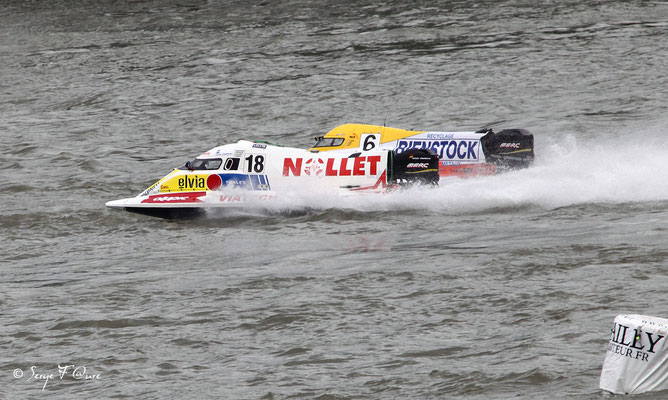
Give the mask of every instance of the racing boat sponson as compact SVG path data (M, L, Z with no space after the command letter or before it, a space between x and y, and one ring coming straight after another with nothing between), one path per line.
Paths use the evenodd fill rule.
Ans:
M523 129L510 129L495 133L490 130L471 132L419 132L371 125L345 124L316 139L314 146L308 150L278 146L262 142L243 141L213 148L174 170L135 197L107 202L108 207L164 218L194 218L213 208L238 207L250 204L261 205L292 189L307 186L324 186L348 193L379 193L405 185L422 184L436 185L441 177L450 176L463 177L492 174L511 168L520 168L529 166L534 158L533 135Z

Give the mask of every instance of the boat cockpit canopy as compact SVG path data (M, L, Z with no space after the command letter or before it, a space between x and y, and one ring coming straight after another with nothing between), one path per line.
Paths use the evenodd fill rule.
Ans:
M215 170L219 169L222 163L222 159L218 158L206 159L201 159L197 158L187 162L182 166L177 169L184 170L191 170L189 171L198 170Z
M341 146L344 142L345 138L331 138L321 137L317 137L315 138L316 142L313 146L313 148L324 147L334 147Z

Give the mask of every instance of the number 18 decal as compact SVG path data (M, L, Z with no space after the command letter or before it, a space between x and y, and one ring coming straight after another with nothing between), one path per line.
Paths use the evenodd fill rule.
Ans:
M245 158L246 164L246 171L250 173L251 172L259 173L263 172L264 168L264 164L265 158L263 155L250 155Z

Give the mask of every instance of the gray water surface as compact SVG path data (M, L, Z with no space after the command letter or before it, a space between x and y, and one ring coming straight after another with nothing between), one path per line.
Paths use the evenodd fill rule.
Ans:
M315 2L306 0L275 2L246 1L30 2L7 1L0 4L0 238L3 250L0 254L0 398L318 398L322 399L489 398L609 398L597 386L614 315L634 313L668 317L668 138L668 3L660 1ZM451 181L432 191L417 190L364 199L334 199L310 193L268 211L238 211L195 221L165 221L104 208L106 201L135 195L176 166L210 148L247 138L307 148L315 137L347 121L428 130L522 127L535 133L537 159L533 168L492 177ZM86 367L86 376L77 381L70 373L60 380L57 366ZM33 373L55 376L46 383ZM655 392L637 398L662 398Z

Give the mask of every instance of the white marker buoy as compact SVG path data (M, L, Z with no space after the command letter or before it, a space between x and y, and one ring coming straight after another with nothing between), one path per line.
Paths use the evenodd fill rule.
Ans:
M666 345L668 333L668 319L639 315L618 315L615 319L608 344L607 351L600 378L600 388L616 394L634 394L668 389L668 345Z

